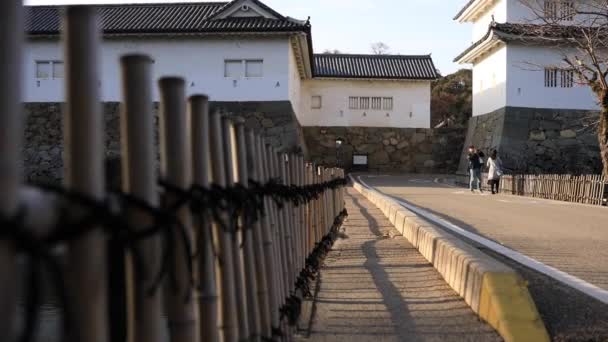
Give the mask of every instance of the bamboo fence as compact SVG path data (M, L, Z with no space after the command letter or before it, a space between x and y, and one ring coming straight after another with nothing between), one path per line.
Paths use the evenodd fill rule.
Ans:
M301 155L278 151L267 144L261 135L245 127L242 120L209 110L209 98L201 94L186 98L184 78L167 76L158 81L160 97L160 152L154 145L152 58L144 55L128 55L121 58L123 100L121 115L121 145L122 191L108 192L104 177L103 128L98 87L99 30L93 6L66 6L62 33L66 59L66 84L67 106L64 131L66 183L61 187L21 185L19 163L23 128L19 89L23 36L22 0L0 1L0 111L0 228L0 329L3 342L35 341L42 267L47 267L61 302L64 320L61 341L77 342L137 341L160 342L163 336L161 326L166 320L171 342L226 341L291 341L302 298L309 295L308 285L334 240L345 213L343 200L344 170L308 164ZM19 275L17 256L24 255L29 282L25 296L26 310L18 310L16 280ZM62 246L66 247L64 268L53 254ZM16 317L22 311L25 328L16 330ZM159 151L161 167L159 181L155 167Z
M514 195L546 199L586 204L602 206L607 205L608 195L608 178L598 175L584 175L554 174L543 174L533 175L518 174L516 175L503 175L500 180L499 193ZM468 186L469 182L469 175L459 175L456 183ZM489 191L490 188L487 182L488 173L483 173L481 182L483 190Z

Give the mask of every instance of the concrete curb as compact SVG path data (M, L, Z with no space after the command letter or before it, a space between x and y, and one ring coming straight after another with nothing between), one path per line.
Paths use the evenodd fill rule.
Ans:
M364 186L351 177L354 183L354 188L378 207L395 227L434 266L452 288L458 293L480 318L489 323L508 342L532 341L537 342L550 341L548 333L529 292L525 280L511 268L499 262L462 240L427 221L405 208L389 197Z

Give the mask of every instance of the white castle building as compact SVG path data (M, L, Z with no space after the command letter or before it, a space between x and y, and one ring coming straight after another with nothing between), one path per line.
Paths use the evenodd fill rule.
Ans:
M103 31L102 55L100 61L101 79L100 84L103 102L119 102L121 98L119 59L121 55L140 52L151 56L155 60L154 72L156 77L167 75L186 77L189 94L206 93L214 102L242 103L253 102L266 108L275 103L277 110L292 112L301 126L345 126L429 128L430 124L430 83L438 76L430 56L324 55L314 54L310 22L284 16L257 0L235 0L224 4L215 2L111 5L100 5L99 9ZM25 103L52 103L64 101L63 84L63 53L59 39L61 16L59 7L37 6L27 8L27 26L28 42L26 52Z
M459 23L473 23L472 44L456 58L456 63L473 65L473 116L470 121L465 146L475 145L486 151L498 149L507 168L514 172L539 173L594 173L600 170L599 148L595 133L585 125L596 118L598 109L597 101L589 86L580 82L573 71L564 60L565 56L572 57L576 50L563 39L581 26L589 26L592 18L578 13L584 13L588 0L469 0L455 17ZM466 172L467 162L464 157L460 160L459 172Z
M525 2L518 0L470 0L455 17L459 23L473 23L472 45L454 60L461 64L469 64L473 66L473 116L480 116L507 107L586 110L598 110L597 101L588 86L579 84L571 70L563 70L566 66L563 61L564 54L568 53L563 46L549 43L547 39L540 40L530 34L536 24L541 24L539 16L565 26L578 25L586 19L576 15L576 6L580 6L581 0L529 0Z

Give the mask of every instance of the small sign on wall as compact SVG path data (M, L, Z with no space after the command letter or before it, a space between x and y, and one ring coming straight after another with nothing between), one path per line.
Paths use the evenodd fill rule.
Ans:
M353 165L360 166L366 166L368 163L368 156L366 155L353 155Z

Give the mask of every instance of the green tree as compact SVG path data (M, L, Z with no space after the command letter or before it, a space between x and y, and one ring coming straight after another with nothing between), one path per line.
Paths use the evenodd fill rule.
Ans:
M440 78L433 82L431 88L431 123L433 128L443 122L444 126L461 127L467 125L468 121L472 114L472 72L468 69L462 69L454 73Z

